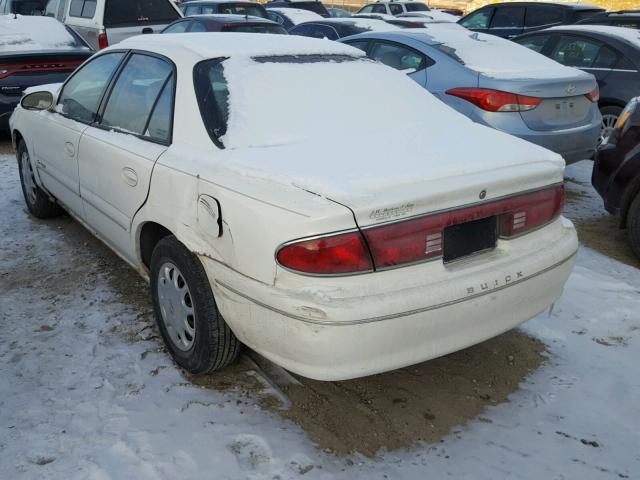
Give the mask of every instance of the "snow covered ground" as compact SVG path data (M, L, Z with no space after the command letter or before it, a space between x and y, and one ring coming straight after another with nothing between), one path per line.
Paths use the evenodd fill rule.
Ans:
M480 419L456 428L439 443L399 451L383 452L374 460L355 454L340 459L317 448L299 427L258 406L258 402L232 388L222 392L196 386L171 364L148 321L149 312L122 301L124 294L146 296L144 283L118 281L119 273L131 273L125 265L105 265L103 252L94 243L88 244L84 231L69 219L41 223L26 215L13 155L0 155L0 416L0 478L15 479L256 479L417 479L450 477L464 479L599 479L640 478L640 271L583 247L565 293L550 314L544 314L526 323L522 329L546 343L550 359L524 382L508 403L490 406ZM570 174L584 178L588 163L570 167Z

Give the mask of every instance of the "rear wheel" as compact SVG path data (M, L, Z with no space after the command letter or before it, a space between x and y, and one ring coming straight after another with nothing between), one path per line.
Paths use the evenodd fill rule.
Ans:
M638 193L632 203L629 210L627 220L627 228L632 248L637 257L640 258L640 193Z
M168 349L177 364L193 374L200 374L220 369L230 364L237 358L241 345L222 317L218 310L208 278L200 261L181 243L173 236L167 236L160 241L153 251L151 262L151 290L157 324Z
M18 145L17 156L21 185L26 204L31 214L36 217L43 219L55 217L64 213L64 210L58 205L50 200L49 196L37 185L31 162L30 156L25 143L22 139Z
M613 132L616 123L622 111L622 108L615 106L607 106L600 109L602 117L602 123L601 132L599 140L599 145L606 143L609 138Z

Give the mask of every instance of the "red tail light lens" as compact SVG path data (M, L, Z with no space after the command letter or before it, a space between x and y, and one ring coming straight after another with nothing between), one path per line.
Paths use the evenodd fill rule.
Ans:
M450 226L493 216L498 216L499 235L504 238L513 237L534 229L552 221L560 215L564 201L564 188L560 186L508 198L488 203L459 209L382 226L369 228L363 231L371 252L376 269L382 269L404 264L415 263L441 257L444 251L445 229Z
M598 85L596 85L596 87L590 92L584 95L590 100L590 101L594 103L598 102L600 98L599 89Z
M358 231L343 234L328 236L292 243L281 248L276 255L279 264L289 269L304 273L326 275L356 273L373 271L373 264L362 236Z
M455 88L447 91L446 93L466 100L484 110L494 112L519 112L533 110L543 101L540 98L525 96L512 93L489 89L473 88Z
M22 74L34 72L63 71L72 71L79 67L82 63L82 61L73 60L71 61L62 61L39 63L24 63L0 65L0 79L6 78L17 73Z
M100 50L107 48L109 45L107 34L103 32L98 35L98 45Z
M490 202L408 220L364 229L360 232L351 232L295 242L284 246L278 251L276 256L279 264L289 269L303 273L323 275L349 274L366 272L415 263L442 257L445 245L445 229L451 226L490 217L497 216L498 234L503 238L508 239L530 231L549 223L560 216L564 203L564 186L550 188Z

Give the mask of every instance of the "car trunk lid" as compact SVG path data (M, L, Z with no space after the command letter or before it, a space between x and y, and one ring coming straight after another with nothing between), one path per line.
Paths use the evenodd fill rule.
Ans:
M536 131L548 131L578 127L590 123L593 115L594 103L586 96L596 88L596 83L592 76L576 70L574 75L567 75L561 78L555 78L543 80L537 79L510 79L490 78L480 74L479 83L480 88L489 88L541 99L541 103L534 109L520 112L522 119L529 128Z

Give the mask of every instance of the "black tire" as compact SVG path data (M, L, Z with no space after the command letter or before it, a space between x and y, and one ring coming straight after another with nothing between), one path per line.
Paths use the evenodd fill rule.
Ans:
M157 325L168 349L177 364L192 374L202 374L224 368L236 359L241 349L241 344L224 320L217 307L209 281L203 266L197 257L173 236L167 236L158 243L152 254L151 260L150 285ZM174 265L187 288L187 298L183 296L182 301L188 301L194 313L192 320L195 333L192 339L188 333L182 332L182 336L187 335L191 344L186 351L186 346L173 339L165 322L160 302L160 285L164 280L159 277L168 264ZM174 336L178 333L172 330Z
M629 209L627 219L627 228L632 249L637 257L640 259L640 193L638 193L632 203Z
M30 213L37 218L44 219L52 218L64 214L64 210L60 206L50 199L49 195L40 188L36 183L28 150L24 141L20 139L17 152L17 158L22 190L26 205ZM25 155L25 162L22 161Z
M606 106L600 108L600 112L603 118L601 133L598 143L602 144L611 134L615 125L615 122L622 112L623 108L616 106Z

